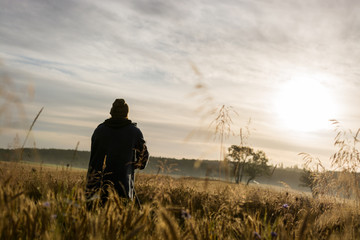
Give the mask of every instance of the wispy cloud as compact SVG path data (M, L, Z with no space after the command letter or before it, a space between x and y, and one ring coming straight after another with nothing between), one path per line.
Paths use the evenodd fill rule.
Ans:
M214 99L214 104L225 104L234 106L240 113L242 121L251 117L262 135L254 136L260 146L271 149L270 135L278 128L272 109L271 101L279 86L299 72L325 72L337 80L327 80L328 88L338 95L347 94L340 99L344 113L341 117L352 123L356 121L359 115L357 108L359 84L359 66L360 48L358 48L360 20L359 14L360 2L353 0L317 0L309 2L299 0L245 1L174 1L156 0L100 1L40 1L0 0L0 58L4 61L7 71L18 85L34 84L35 100L25 105L30 117L41 106L45 106L42 125L38 129L51 134L54 139L54 147L61 147L54 131L59 131L80 136L90 134L95 126L107 117L112 101L118 97L124 97L129 103L132 117L146 129L149 144L154 143L153 150L155 155L170 154L172 150L196 153L198 146L192 147L185 143L179 147L185 131L197 127L196 100L188 97L198 77L192 70L190 65L195 63L202 75L201 80L207 84ZM294 151L298 149L274 143L273 148L274 156L279 156L280 146ZM174 139L171 143L160 140L168 138L169 132ZM81 146L86 149L88 143ZM5 144L7 138L0 143Z

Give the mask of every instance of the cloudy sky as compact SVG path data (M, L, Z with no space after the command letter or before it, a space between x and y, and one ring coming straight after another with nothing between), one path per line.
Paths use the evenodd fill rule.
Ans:
M57 0L0 0L0 32L1 116L0 147L13 146L16 133L22 142L32 121L40 109L44 109L34 127L28 142L28 147L74 149L78 141L80 150L89 150L91 134L96 126L108 117L111 105L115 98L124 98L130 106L130 118L138 124L146 139L152 155L182 158L219 159L219 141L206 136L214 130L208 127L215 115L205 114L207 110L227 105L239 114L232 114L232 129L235 135L228 138L225 145L238 144L240 128L245 128L251 118L248 144L256 149L264 150L272 163L282 163L286 165L303 164L299 152L307 152L327 162L334 151L333 140L335 133L328 119L337 119L345 129L355 130L360 127L359 91L360 87L360 48L358 44L360 40L360 2L355 0L287 0L209 0L205 1L133 0L123 1Z

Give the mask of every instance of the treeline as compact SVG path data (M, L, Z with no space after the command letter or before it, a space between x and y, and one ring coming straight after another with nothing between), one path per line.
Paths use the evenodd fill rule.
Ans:
M60 165L69 167L82 168L87 169L90 157L90 151L63 150L59 149L36 149L26 148L24 149L0 149L0 161L21 161ZM212 161L208 160L200 161L193 159L181 159L158 157L154 157L152 156L144 172L152 174L164 174L199 177L215 177L215 173L219 168L219 161Z
M87 168L90 156L90 152L86 151L65 150L57 149L36 149L27 148L23 149L0 149L0 161L23 161L41 163L59 165L63 165L71 167L82 168Z
M182 177L192 177L218 179L220 174L224 180L234 181L233 172L233 165L229 162L227 166L224 166L224 162L209 160L181 159L158 157L151 157L146 169L142 172L150 174L163 174ZM0 149L0 161L22 161L49 164L58 165L62 166L87 169L91 152L87 151L64 150L58 149L34 149L26 148L24 149ZM309 190L305 188L299 187L300 183L299 179L302 173L302 170L295 168L276 168L271 176L262 176L256 179L255 183L272 185L284 187L285 186L300 190Z

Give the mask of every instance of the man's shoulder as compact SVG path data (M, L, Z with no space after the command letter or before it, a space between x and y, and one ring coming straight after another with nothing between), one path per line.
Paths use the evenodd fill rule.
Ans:
M130 124L129 123L129 127L133 129L135 130L133 131L137 131L141 132L140 128L136 125L138 124L133 122Z
M95 130L98 129L100 129L104 127L105 126L104 122L102 123L101 123L97 126Z
M104 127L104 123L99 124L96 128L95 127L94 133L101 131Z
M141 131L137 125L137 123L133 122L130 121L129 123L120 127L116 127L109 125L106 121L102 123L101 123L96 127L95 131L101 131L107 129L129 129L129 127L132 131L136 131L141 132Z

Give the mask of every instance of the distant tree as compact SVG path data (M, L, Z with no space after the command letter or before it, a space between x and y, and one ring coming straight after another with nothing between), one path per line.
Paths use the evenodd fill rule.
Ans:
M251 181L260 176L267 175L270 173L270 167L268 164L268 159L263 151L256 151L258 152L254 153L252 158L249 158L249 160L245 165L244 172L247 177L248 177L246 185L248 185Z
M255 152L251 147L233 145L227 150L229 151L228 156L229 161L233 163L234 167L233 173L235 178L235 183L241 183L243 176L248 176L246 183L247 185L253 180L257 177L264 175L269 174L270 170L270 166L268 164L268 159L263 151L259 151Z
M228 150L228 158L231 163L233 163L234 167L233 169L233 173L235 180L236 183L241 183L244 172L245 163L249 161L249 158L253 158L252 157L254 153L252 148L243 146L232 145Z

